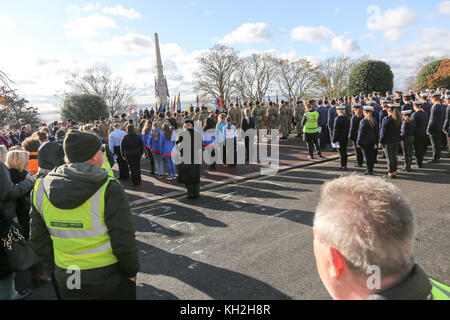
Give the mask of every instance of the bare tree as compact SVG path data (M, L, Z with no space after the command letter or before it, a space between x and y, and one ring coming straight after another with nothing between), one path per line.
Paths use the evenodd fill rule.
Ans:
M234 79L234 85L235 89L242 98L252 98L256 100L263 99L271 87L275 80L277 73L276 59L270 53L264 53L260 54L253 54L248 57L242 58Z
M281 60L281 59L277 61L277 79L278 87L282 95L293 102L298 99L302 99L306 96L308 91L314 87L314 79L316 68L306 59L301 59L297 61Z
M324 60L319 64L316 70L316 87L320 91L322 95L329 97L336 97L348 87L349 78L351 71L355 65L355 61L348 57L343 56L339 57L335 57L331 57Z
M101 64L97 64L82 74L73 74L71 79L66 84L71 87L72 92L68 93L64 93L63 99L74 94L93 94L102 97L106 102L110 116L118 115L126 112L131 108L134 103L134 97L136 88L126 83L124 79L120 77L114 77L110 68L109 65Z
M234 92L233 77L240 63L240 60L235 49L221 45L216 45L198 58L199 70L193 74L194 78L193 83L194 90L205 93L214 98L218 97L222 100L229 99Z

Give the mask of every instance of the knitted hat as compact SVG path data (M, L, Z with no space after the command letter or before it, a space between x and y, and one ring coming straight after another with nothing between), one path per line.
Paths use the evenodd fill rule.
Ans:
M64 152L66 156L70 163L82 163L87 161L93 158L96 154L102 147L102 143L100 139L97 135L90 133L77 130L70 130L67 134L63 144Z

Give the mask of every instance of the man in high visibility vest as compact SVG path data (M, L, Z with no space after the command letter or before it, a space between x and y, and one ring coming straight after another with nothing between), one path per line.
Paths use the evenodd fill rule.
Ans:
M313 107L311 103L305 105L306 112L303 118L302 124L304 135L304 139L307 144L309 153L308 159L310 160L314 159L314 146L318 154L319 158L324 158L321 153L319 143L319 126L318 122L319 118L319 113L313 110Z
M415 263L413 255L415 234L416 229L413 211L408 201L396 186L380 178L352 175L329 182L324 186L316 209L313 229L314 237L314 250L319 276L332 297L338 300L450 300L450 287L428 277L421 267Z
M135 281L139 266L135 237L135 230L128 201L122 186L102 168L105 159L100 138L93 133L70 130L64 142L64 150L68 163L51 172L43 180L37 180L32 194L31 231L30 243L40 257L54 262L54 285L59 299L136 299L136 288Z

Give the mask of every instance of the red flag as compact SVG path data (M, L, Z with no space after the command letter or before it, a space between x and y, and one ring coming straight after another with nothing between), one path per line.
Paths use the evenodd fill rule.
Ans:
M223 106L222 102L220 98L218 98L218 106Z

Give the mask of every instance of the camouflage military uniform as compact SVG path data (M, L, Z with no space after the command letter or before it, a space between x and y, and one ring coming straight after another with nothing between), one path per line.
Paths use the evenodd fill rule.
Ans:
M264 108L259 105L258 105L254 107L251 113L251 114L255 121L255 128L257 131L257 139L259 143L260 141L260 130L264 129L265 116L264 112Z
M292 106L288 106L289 110L289 133L291 133L293 131L294 127L294 107Z
M199 122L200 120L203 126L204 121L209 117L209 113L207 111L203 111L200 113L199 120Z
M302 135L303 131L302 124L301 125L305 112L305 108L302 102L299 105L298 103L294 110L294 117L296 124L296 129L298 138L299 137Z
M269 106L266 113L267 121L267 128L270 132L274 129L278 129L278 120L279 122L278 115L278 111L276 107L272 105L271 107L269 104Z
M279 107L278 114L280 122L280 127L279 125L280 134L284 137L282 138L287 138L289 134L289 133L290 111L288 106L284 104Z
M228 112L228 117L230 117L232 121L232 124L237 127L235 128L240 128L241 122L241 111L235 107L232 107Z
M182 129L183 127L184 119L183 121L184 117L183 114L177 114L176 119L178 126L179 129Z

